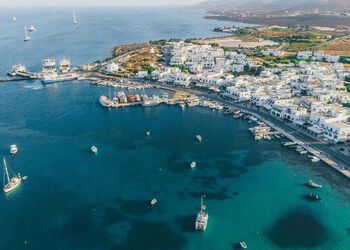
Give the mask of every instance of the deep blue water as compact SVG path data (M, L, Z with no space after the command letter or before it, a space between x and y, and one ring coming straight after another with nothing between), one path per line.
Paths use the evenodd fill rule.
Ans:
M346 250L350 248L349 182L320 163L310 163L309 159L281 146L281 141L255 142L248 129L252 124L225 116L220 112L197 108L187 108L183 111L178 107L161 106L144 109L140 107L111 110L102 109L97 98L108 91L105 87L90 86L88 82L69 82L42 87L40 82L23 82L0 84L0 150L13 170L29 177L14 194L0 195L0 241L1 249L159 249L235 249L239 240L246 240L250 249L268 250L281 249L332 249ZM76 64L87 63L110 55L113 46L124 43L175 37L185 38L216 35L209 30L222 23L201 19L204 13L174 9L76 9L80 25L71 27L71 9L0 10L0 72L3 76L11 65L20 62L33 70L38 70L42 58L67 56ZM201 193L205 195L210 218L207 231L203 233L193 231ZM310 178L323 184L322 190L316 191L323 198L320 203L309 202L303 196L312 190L302 184ZM23 43L23 25L33 23L38 29L30 43ZM15 158L9 157L8 148L11 143L17 144L20 152ZM97 155L90 154L89 149L94 144L100 149ZM158 205L152 208L149 203L152 198L158 198ZM191 170L189 165L194 159L199 167ZM201 144L195 140L195 134L204 136ZM18 16L16 24L11 21L12 15ZM150 136L145 136L145 131L152 131Z

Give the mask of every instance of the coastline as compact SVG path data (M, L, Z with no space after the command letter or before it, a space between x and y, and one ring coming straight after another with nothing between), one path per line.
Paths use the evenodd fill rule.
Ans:
M269 121L262 116L252 110L250 110L239 105L225 101L219 98L212 98L212 102L213 101L217 101L224 105L237 109L247 114L250 114L282 134L291 141L302 147L306 150L313 155L317 157L338 173L347 178L350 179L350 170L346 169L346 165L340 164L335 161L319 150L314 148L301 140L297 138L290 133L286 131L272 122ZM159 85L153 84L154 87L168 90L177 91L187 92L188 94L192 94L206 97L207 98L211 98L210 96L205 93L196 90L196 91L180 88L174 88L166 86L166 87Z

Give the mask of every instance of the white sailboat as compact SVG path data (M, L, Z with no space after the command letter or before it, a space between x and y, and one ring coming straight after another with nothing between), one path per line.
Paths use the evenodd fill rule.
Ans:
M16 21L17 20L15 15L14 17L13 15L13 21Z
M78 24L75 12L75 10L73 10L73 24L76 25Z
M31 39L28 35L26 26L24 27L25 31L25 36L24 41L27 42L25 41L30 41Z
M21 183L22 178L18 175L13 175L12 179L11 177L10 179L9 169L10 170L7 164L5 157L3 158L4 176L4 184L3 189L5 193L7 193L17 188Z

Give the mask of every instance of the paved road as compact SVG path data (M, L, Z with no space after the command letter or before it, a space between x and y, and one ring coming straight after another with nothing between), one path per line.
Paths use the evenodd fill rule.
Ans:
M324 142L317 140L300 129L294 127L275 117L268 113L251 108L240 105L234 104L230 102L225 101L223 102L229 106L252 112L261 116L268 121L274 124L295 137L304 143L321 152L326 156L333 160L342 166L342 167L349 168L350 164L350 157L347 156L340 152L335 150Z

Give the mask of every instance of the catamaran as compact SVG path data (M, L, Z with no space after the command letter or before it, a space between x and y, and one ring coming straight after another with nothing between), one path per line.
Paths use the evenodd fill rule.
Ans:
M73 10L73 24L76 25L78 24L75 12L75 10Z
M25 36L24 41L27 42L25 41L29 41L32 39L28 36L27 31L26 25L24 28L25 32Z
M203 196L201 196L201 207L199 213L197 215L195 226L196 230L200 230L202 231L206 230L206 229L208 222L208 213L205 211L206 207L203 203Z
M21 179L20 175L13 175L13 176L11 179L10 176L9 171L11 171L8 166L6 160L4 156L3 160L4 174L4 185L3 189L5 193L7 193L17 188L21 183L22 177Z

